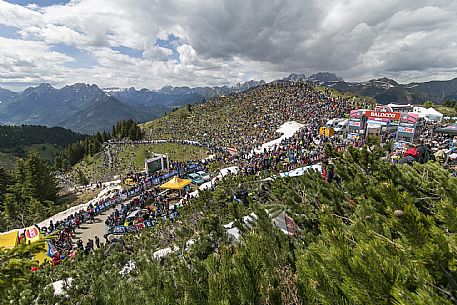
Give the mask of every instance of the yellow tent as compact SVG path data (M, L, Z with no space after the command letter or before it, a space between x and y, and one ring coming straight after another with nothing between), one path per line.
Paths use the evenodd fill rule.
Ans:
M35 254L34 256L34 260L39 262L37 263L40 265L48 261L51 261L51 258L48 256L47 251L48 250L45 250Z
M18 232L19 231L15 230L8 233L2 234L0 236L0 248L4 248L9 249L14 248L18 243Z
M48 241L44 241L44 249L34 255L34 260L39 262L40 265L46 262L51 261L52 257L56 252L56 250L54 246Z
M182 179L178 177L173 177L172 179L165 183L160 186L160 189L164 189L179 190L183 189L185 186L189 185L192 181L188 179Z
M11 249L18 245L19 245L18 230L16 230L6 233L0 235L0 248L7 249ZM42 250L35 254L33 259L39 262L40 265L47 261L50 261L52 254L56 251L54 247L48 242L44 240L44 246ZM27 242L33 243L38 241L43 240L43 238L36 226L26 228L25 234Z

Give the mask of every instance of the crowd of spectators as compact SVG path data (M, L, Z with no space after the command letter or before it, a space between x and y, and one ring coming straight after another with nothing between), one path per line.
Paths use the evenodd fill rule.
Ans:
M239 151L247 151L279 137L275 132L284 122L293 121L305 124L312 123L318 125L330 117L339 117L351 109L363 107L370 102L360 99L356 99L335 95L329 90L319 90L311 84L302 82L285 82L283 83L272 83L254 88L249 91L226 97L221 97L192 107L191 113L164 117L155 124L148 127L147 136L152 139L185 139L227 148L233 148Z
M246 92L227 97L218 98L202 104L194 105L186 116L169 117L166 125L160 124L152 128L149 137L173 142L190 144L205 147L216 153L219 161L223 160L228 165L237 165L242 175L257 175L261 173L277 173L317 163L324 159L326 146L336 150L344 149L348 145L357 144L340 135L325 136L320 133L320 129L329 119L346 117L352 109L373 107L372 102L335 94L327 89L319 89L308 83L297 83L273 83L258 87ZM172 223L179 214L179 204L174 200L170 200L167 194L159 192L157 185L167 179L158 173L149 176L134 174L130 175L137 186L134 192L136 197L128 201L120 203L119 196L108 200L110 207L119 204L105 222L106 234L112 233L114 228L120 226L126 227L149 221L153 223L170 220ZM424 163L433 158L440 159L446 165L449 161L449 155L457 152L457 139L440 134L433 134L427 124L416 147L408 146L393 151L388 157L392 162L404 163L419 162ZM72 240L76 228L82 223L93 220L97 210L97 204L71 215L66 219L41 230L45 235L58 231L58 236L51 241L58 251L70 256L73 251L77 250L89 253L96 247L100 247L100 239L89 240L85 246L80 240L73 244ZM283 124L294 120L303 125L293 136L268 149L259 149L263 144L280 137L275 131ZM193 162L170 162L170 170L176 170L180 172L192 163L203 166L200 160ZM387 132L382 135L383 141L393 140L395 136L394 132ZM333 175L332 166L322 168L327 178ZM185 204L188 199L187 193L179 198L180 204ZM156 143L152 140L143 143ZM232 148L235 152L226 150Z

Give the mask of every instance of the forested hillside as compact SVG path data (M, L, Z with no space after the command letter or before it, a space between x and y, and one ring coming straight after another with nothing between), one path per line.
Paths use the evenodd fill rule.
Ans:
M52 168L47 161L40 157L36 151L30 151L26 159L18 158L16 162L16 167L14 173L10 176L0 167L0 230L2 231L20 227L25 227L42 220L46 217L56 212L57 186Z
M62 147L68 146L70 144L85 138L87 136L59 127L53 127L51 128L43 126L31 125L23 125L19 126L0 126L0 152L11 153L20 156L24 156L25 152L24 147L36 144L53 144Z

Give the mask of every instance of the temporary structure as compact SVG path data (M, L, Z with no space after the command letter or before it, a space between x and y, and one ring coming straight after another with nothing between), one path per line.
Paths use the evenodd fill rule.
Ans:
M424 118L429 121L433 121L440 122L443 120L443 114L431 107L429 108L422 107L420 106L416 106L418 107L414 107L414 112L420 115L419 116L419 117Z
M15 247L18 243L18 232L19 231L16 230L6 233L0 235L0 248L10 249Z
M443 114L441 113L435 109L431 107L427 109L426 110L426 118L431 121L435 121L440 122L443 120Z
M7 249L11 249L19 245L19 238L18 236L19 230L14 230L9 232L0 234L0 248ZM44 246L40 251L34 254L33 260L37 261L41 264L51 259L52 255L56 252L55 248L49 241L45 241ZM40 239L36 239L34 236L32 239L29 238L26 231L26 238L32 243L42 240L40 234ZM29 227L28 230L32 230L37 227Z
M175 176L170 180L159 187L161 189L180 190L184 188L185 186L189 185L192 181L188 179L182 179L178 177Z

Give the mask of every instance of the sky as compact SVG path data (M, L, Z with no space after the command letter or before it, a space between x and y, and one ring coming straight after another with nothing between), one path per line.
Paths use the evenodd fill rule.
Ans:
M303 73L307 75L321 71L333 72L350 81L364 81L375 78L388 77L403 83L418 81L451 79L457 76L457 0L447 0L213 0L56 0L30 1L22 0L6 1L0 0L0 87L18 90L45 82L57 87L78 82L96 84L102 87L130 87L156 89L165 85L180 86L204 86L231 85L253 79L270 81L284 77L291 73Z

